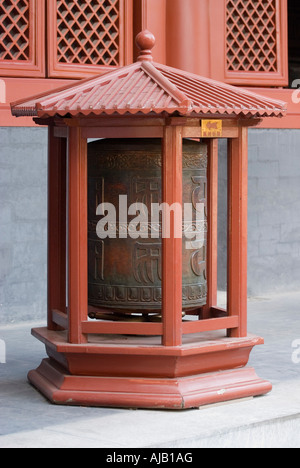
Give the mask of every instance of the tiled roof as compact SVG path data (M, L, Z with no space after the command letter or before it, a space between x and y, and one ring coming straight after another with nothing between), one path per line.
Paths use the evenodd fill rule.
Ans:
M191 115L200 114L206 116L216 115L221 116L244 117L262 117L283 116L286 111L286 103L261 96L242 89L160 64L153 62L151 55L141 55L137 62L96 77L80 81L67 87L11 104L12 114L16 116L31 116L35 117L93 115L111 115L163 113L172 114L176 112L182 115Z

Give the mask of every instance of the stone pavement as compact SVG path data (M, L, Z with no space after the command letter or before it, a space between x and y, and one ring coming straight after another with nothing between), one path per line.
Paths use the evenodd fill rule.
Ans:
M0 327L0 358L0 448L148 448L248 448L300 448L300 292L249 299L249 332L265 337L265 345L256 347L252 352L249 364L255 368L258 375L271 381L273 385L273 391L265 396L197 409L183 411L135 410L100 408L70 407L52 405L28 383L26 378L28 370L36 368L45 354L44 346L30 335L30 327L45 325L27 323ZM1 350L4 341L6 348L6 363L1 363L4 359Z

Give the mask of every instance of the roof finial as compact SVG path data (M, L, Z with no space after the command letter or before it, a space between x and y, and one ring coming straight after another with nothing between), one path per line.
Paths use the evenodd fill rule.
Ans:
M155 38L153 34L149 31L147 30L142 30L136 37L136 44L139 49L140 49L140 53L137 59L137 61L153 61L153 57L152 56L151 51L155 44Z

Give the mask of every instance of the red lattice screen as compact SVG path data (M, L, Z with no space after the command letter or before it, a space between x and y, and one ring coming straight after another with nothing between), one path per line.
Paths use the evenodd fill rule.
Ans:
M95 0L76 1L66 0L59 0L57 3L57 30L58 62L63 63L68 63L119 66L119 0L107 0L103 1Z
M43 65L40 51L44 43L42 33L41 35L44 21L44 5L42 1L38 0L2 0L0 3L0 75L11 75L13 76L26 75L26 70L30 76L42 76L43 72Z
M227 49L227 70L232 71L259 72L276 72L278 68L277 60L276 25L276 0L227 0L227 35L226 39Z
M231 84L257 86L288 86L288 58L287 35L287 0L209 0L212 12L219 6L219 13L212 21L211 27L213 27L212 39L214 46L214 57L211 68L214 76Z
M124 0L48 0L48 14L50 22L49 42L50 46L49 53L50 57L49 64L49 76L64 76L82 77L90 73L98 72L105 67L116 67L124 64L124 23ZM131 0L126 0L125 3L131 4Z
M29 0L7 0L0 3L0 60L29 60Z

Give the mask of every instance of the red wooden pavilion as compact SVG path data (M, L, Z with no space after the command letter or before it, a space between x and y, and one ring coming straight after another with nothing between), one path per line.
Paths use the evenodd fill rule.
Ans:
M48 356L38 369L29 373L29 380L53 402L67 404L181 409L267 393L272 385L257 376L253 368L246 367L252 347L263 343L263 338L247 334L247 128L259 124L261 117L280 117L285 114L286 104L250 92L154 62L151 52L155 39L147 30L136 37L140 52L137 62L63 88L11 104L14 116L32 116L37 124L49 126L48 326L33 330L33 335L45 344ZM172 231L170 238L163 239L162 319L160 323L117 322L88 320L87 261L87 138L162 138L162 167L163 201L169 204L182 203L182 138L204 139L208 144L208 205L207 302L195 320L182 320L182 239L177 239ZM217 138L228 138L228 287L227 310L217 308ZM205 122L212 119L221 122L219 135L205 133Z

